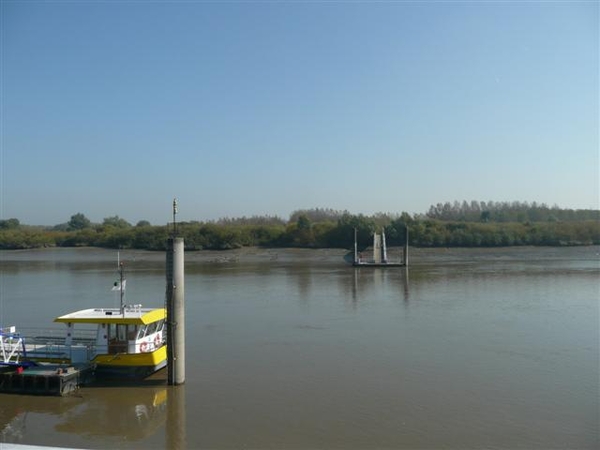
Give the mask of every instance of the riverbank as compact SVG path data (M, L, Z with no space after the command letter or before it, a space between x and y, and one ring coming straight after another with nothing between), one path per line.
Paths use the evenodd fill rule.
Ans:
M425 248L409 247L409 265L419 265L474 262L481 261L531 261L532 253L545 260L570 258L576 255L579 259L583 254L587 260L600 262L600 245L591 245L587 246L555 247L518 246L485 248ZM251 263L280 264L291 263L349 265L347 257L352 253L347 249L317 249L244 247L239 249L225 250L204 250L186 251L185 256L186 263L220 265L239 263ZM0 250L0 262L25 260L30 262L43 261L92 261L99 263L116 264L117 258L129 265L142 264L146 262L159 263L165 260L165 251L134 250L132 249L118 250L89 247L65 248L54 247L50 248L17 250ZM387 247L390 260L401 257L403 247Z
M409 231L409 245L414 247L431 248L459 247L476 248L515 246L553 246L600 245L600 222L596 220L568 221L484 222L450 221L426 219L369 219L362 216L345 216L336 222L316 222L304 221L274 224L252 224L178 223L178 235L184 238L187 250L227 250L256 247L271 248L353 248L355 231L360 245L370 245L374 231L384 231L389 246L404 246L407 226ZM172 228L165 226L129 226L91 225L85 228L67 231L23 226L0 230L0 249L19 249L49 247L74 247L91 246L117 249L164 250Z

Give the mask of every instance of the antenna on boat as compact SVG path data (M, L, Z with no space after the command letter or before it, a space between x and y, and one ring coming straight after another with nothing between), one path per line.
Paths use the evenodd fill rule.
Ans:
M125 287L124 282L125 284L124 275L124 267L123 262L119 262L119 266L120 282L119 286L120 296L120 310L121 314L124 314L125 307L124 300L124 291Z
M125 306L124 301L124 297L126 285L126 280L124 276L124 263L120 259L118 255L119 262L118 260L118 267L117 267L119 274L119 280L114 282L113 288L110 290L115 291L119 291L120 297L120 310L121 314L124 314Z

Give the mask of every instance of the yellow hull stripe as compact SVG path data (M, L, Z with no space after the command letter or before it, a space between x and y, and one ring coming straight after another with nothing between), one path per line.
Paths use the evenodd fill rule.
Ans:
M92 361L94 363L105 366L127 366L131 367L142 366L150 366L154 367L167 359L167 348L165 344L158 349L152 352L145 353L131 354L101 355L97 355Z

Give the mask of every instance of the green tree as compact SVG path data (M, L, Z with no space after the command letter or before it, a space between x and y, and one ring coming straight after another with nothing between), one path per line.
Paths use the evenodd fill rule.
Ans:
M104 218L102 226L111 226L117 228L127 228L131 227L131 224L117 215L110 217Z
M135 227L134 232L132 246L134 248L152 250L165 250L166 246L166 242L169 234L168 228L164 226L158 226L154 227ZM185 242L187 243L187 238Z
M0 229L4 230L15 229L19 228L20 224L19 220L15 218L11 218L11 219L4 220L0 220Z
M70 231L80 230L91 227L91 223L89 219L85 215L81 213L73 214L67 224L67 230Z
M312 230L312 224L310 220L307 215L302 214L298 217L295 228L291 226L291 233L294 245L303 247L308 246L314 246L314 236Z
M297 222L297 228L300 230L310 230L311 226L311 222L307 215L303 214L298 217Z
M376 227L373 219L365 216L361 214L357 215L353 215L346 213L338 220L336 228L329 231L329 246L340 248L349 248L353 246L355 229L359 247L367 247L372 241L372 236Z

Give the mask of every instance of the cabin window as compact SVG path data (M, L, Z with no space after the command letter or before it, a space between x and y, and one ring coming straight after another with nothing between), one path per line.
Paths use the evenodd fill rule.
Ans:
M146 335L149 335L154 333L158 330L157 329L158 322L154 322L147 325Z
M136 326L137 340L141 339L154 333L162 331L164 327L164 319L145 325ZM133 328L133 325L129 326Z
M137 337L138 340L143 338L146 334L146 325L141 325L138 330Z

